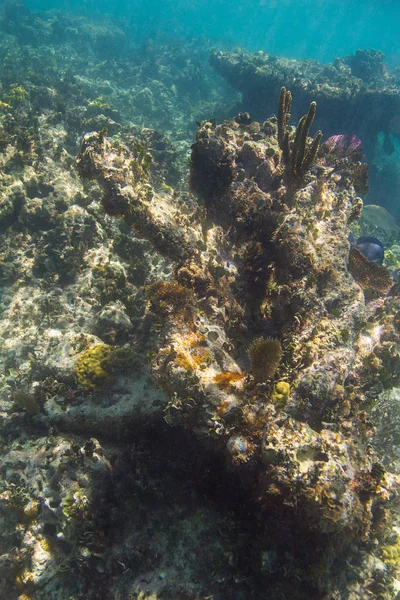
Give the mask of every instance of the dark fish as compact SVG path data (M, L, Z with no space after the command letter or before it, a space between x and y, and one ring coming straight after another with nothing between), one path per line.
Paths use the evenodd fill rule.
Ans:
M384 257L384 248L382 242L378 239L372 236L361 236L356 240L355 246L369 261L377 264L382 265Z
M363 160L364 151L363 144L359 137L353 134L338 134L330 137L321 145L320 152L323 155L332 155L337 159L344 159L346 158L356 162Z

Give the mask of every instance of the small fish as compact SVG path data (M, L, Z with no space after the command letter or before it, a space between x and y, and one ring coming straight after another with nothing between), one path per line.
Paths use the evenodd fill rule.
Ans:
M369 204L371 205L364 205L362 216L367 222L384 230L385 231L399 231L400 229L396 224L393 216L384 208L378 205Z
M384 257L384 248L382 242L378 239L372 236L360 236L355 243L355 247L371 262L382 265Z

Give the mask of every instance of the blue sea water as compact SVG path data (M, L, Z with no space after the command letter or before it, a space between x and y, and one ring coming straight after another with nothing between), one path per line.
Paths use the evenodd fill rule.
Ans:
M57 2L53 0L31 1L27 4L35 10L61 8L84 14L110 17L127 22L131 25L138 40L162 34L174 37L203 36L210 39L222 40L254 50L263 50L270 53L296 58L314 59L325 62L355 52L358 48L375 49L384 52L391 67L400 64L400 3L396 0L377 1L363 0L256 0L236 2L229 0L142 0L111 2L107 0L66 0Z

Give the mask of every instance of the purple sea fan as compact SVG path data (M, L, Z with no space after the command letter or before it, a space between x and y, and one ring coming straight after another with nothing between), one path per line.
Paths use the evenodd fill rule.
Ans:
M357 162L363 159L364 150L362 142L359 137L353 134L338 134L330 137L321 145L320 151L320 155L325 158L331 157L336 160L347 159L353 162Z

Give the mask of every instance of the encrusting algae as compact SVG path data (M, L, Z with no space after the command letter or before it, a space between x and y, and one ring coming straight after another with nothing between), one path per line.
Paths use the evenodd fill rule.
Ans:
M104 385L111 375L109 367L112 347L106 344L98 344L83 352L78 358L76 362L75 373L75 378L78 385L83 388L88 390L93 389L98 389Z
M76 361L75 372L75 380L78 386L86 390L98 390L113 378L117 374L125 371L129 372L137 367L138 363L138 358L135 352L129 347L115 347L105 344L97 344L79 355Z
M174 362L180 367L189 372L195 372L201 365L205 365L209 359L210 356L204 336L194 333L189 333L182 338L177 338L173 347L175 354Z
M278 381L275 385L273 390L271 394L271 401L280 407L285 407L289 400L290 394L290 384L285 381Z
M384 561L392 565L396 566L397 570L400 570L400 538L395 543L381 547L380 550Z
M214 375L213 379L217 386L223 389L227 389L244 378L244 374L240 372L236 371L227 371L229 372L218 373Z

